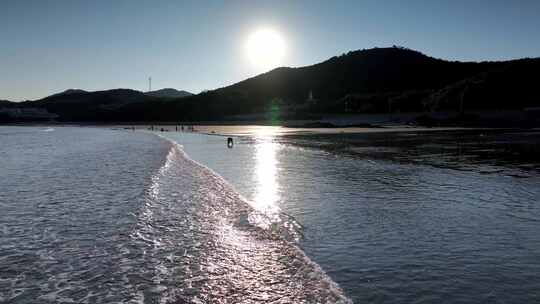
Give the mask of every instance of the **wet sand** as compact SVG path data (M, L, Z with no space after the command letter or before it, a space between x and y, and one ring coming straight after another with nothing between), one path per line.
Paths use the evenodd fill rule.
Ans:
M188 130L188 125L184 125L184 132L197 132L205 134L228 136L269 136L292 135L308 135L353 134L376 133L409 132L426 132L449 131L476 130L484 130L477 128L447 127L436 128L401 125L383 127L346 127L324 128L312 128L275 126L253 125L193 125L193 131ZM154 131L159 131L162 129L169 132L182 132L181 125L153 125ZM134 126L128 125L118 125L114 127L121 128L150 129L152 125L138 125Z
M322 128L295 128L279 126L263 126L255 125L233 126L224 125L220 126L211 125L195 126L196 131L208 134L215 134L231 136L258 136L271 135L275 136L284 135L305 135L328 134L346 134L369 133L398 132L425 131L460 130L464 128L425 128L402 126L380 128L350 127Z
M356 157L363 157L413 161L420 164L425 164L469 170L477 170L476 165L482 164L497 167L488 170L497 171L501 168L507 168L540 171L540 129L449 128L433 128L402 126L379 128L359 128L355 127L341 128L292 128L277 126L221 126L213 125L211 126L195 126L195 132L212 135L240 137L244 140L250 141L259 138L271 137L276 142L309 148L321 149L330 153L350 155Z

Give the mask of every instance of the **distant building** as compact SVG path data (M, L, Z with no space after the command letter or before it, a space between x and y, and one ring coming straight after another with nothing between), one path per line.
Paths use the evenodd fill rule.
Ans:
M52 120L58 118L58 115L53 113L48 112L46 109L42 108L0 108L0 113L14 120Z
M535 113L540 113L540 107L526 107L528 108L524 108L525 113L526 112Z
M540 107L528 107L523 109L528 119L536 120L540 120Z
M306 102L309 106L313 106L317 104L317 99L314 98L313 92L314 91L310 90L308 96L307 100L306 98Z
M338 100L338 103L342 104L345 112L350 113L367 113L371 112L375 109L375 105L377 96L372 94L348 94Z

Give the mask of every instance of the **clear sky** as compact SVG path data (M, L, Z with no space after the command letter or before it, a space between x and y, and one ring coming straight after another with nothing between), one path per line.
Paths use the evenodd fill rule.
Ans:
M258 28L270 28L279 33L285 42L286 50L280 66L305 66L355 49L400 45L415 49L434 57L452 60L496 60L540 56L540 1L536 0L464 0L386 1L382 0L320 1L200 1L74 0L0 0L0 98L16 101L39 98L70 88L101 90L119 87L146 90L148 86L148 76L152 76L154 89L168 87L187 90L195 93L231 84L262 72L249 61L245 47L248 36Z

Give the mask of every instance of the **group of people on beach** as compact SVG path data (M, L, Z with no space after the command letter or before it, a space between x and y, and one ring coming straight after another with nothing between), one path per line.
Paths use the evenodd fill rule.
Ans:
M183 131L195 132L195 129L193 125L189 125L185 126L184 125L180 125L180 131L185 132ZM164 132L168 132L169 130L170 129L160 128L159 131ZM154 128L154 125L152 125L147 129L153 131L158 128ZM177 125L175 125L175 131L178 132L179 130L179 126Z
M180 126L180 131L183 132L187 131L190 132L196 132L196 130L193 125L188 125L186 126L182 125L175 125L175 131L178 132L179 130L179 126ZM227 140L227 147L229 148L233 148L234 146L234 142L232 137L228 137ZM148 130L153 131L158 129L153 126L155 125L150 125L150 127L148 127ZM169 129L166 129L162 127L157 131L164 132L169 132ZM135 130L135 126L132 126L131 128L134 132ZM210 133L215 134L215 130ZM129 129L130 128L125 128L125 129Z

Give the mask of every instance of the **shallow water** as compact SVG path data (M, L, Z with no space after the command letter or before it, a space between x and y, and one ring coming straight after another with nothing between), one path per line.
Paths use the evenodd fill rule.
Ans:
M249 303L346 303L350 302L332 280L294 244L298 230L294 221L275 213L254 209L223 179L207 168L189 159L178 146L154 135L137 132L83 128L39 128L1 127L0 132L1 141L0 221L0 301L11 303Z
M234 149L226 149L224 137L173 133L163 133L183 146L189 156L212 168L227 180L259 210L278 210L291 216L303 226L300 245L309 257L319 264L356 303L372 302L379 303L476 303L480 302L511 303L530 303L540 301L540 196L540 176L536 170L523 171L518 160L500 163L498 159L479 161L478 150L463 150L457 157L448 157L446 149L429 149L429 139L414 145L414 149L406 146L372 144L372 153L335 153L330 149L309 148L321 145L322 140L333 141L330 137L306 144L306 138L275 138L264 136L254 140L237 138ZM447 142L461 142L463 137L446 136ZM370 148L369 140L364 146Z
M86 128L0 127L0 302L15 303L323 303L371 302L380 303L479 303L531 303L540 301L540 177L533 159L487 159L481 147L498 151L499 146L465 141L463 136L445 135L443 139L404 139L415 135L403 134L396 140L358 137L345 151L328 148L341 139L330 137L283 137L235 138L234 149L226 149L224 137L185 133L150 133ZM452 141L475 149L460 149L459 153L447 153Z

